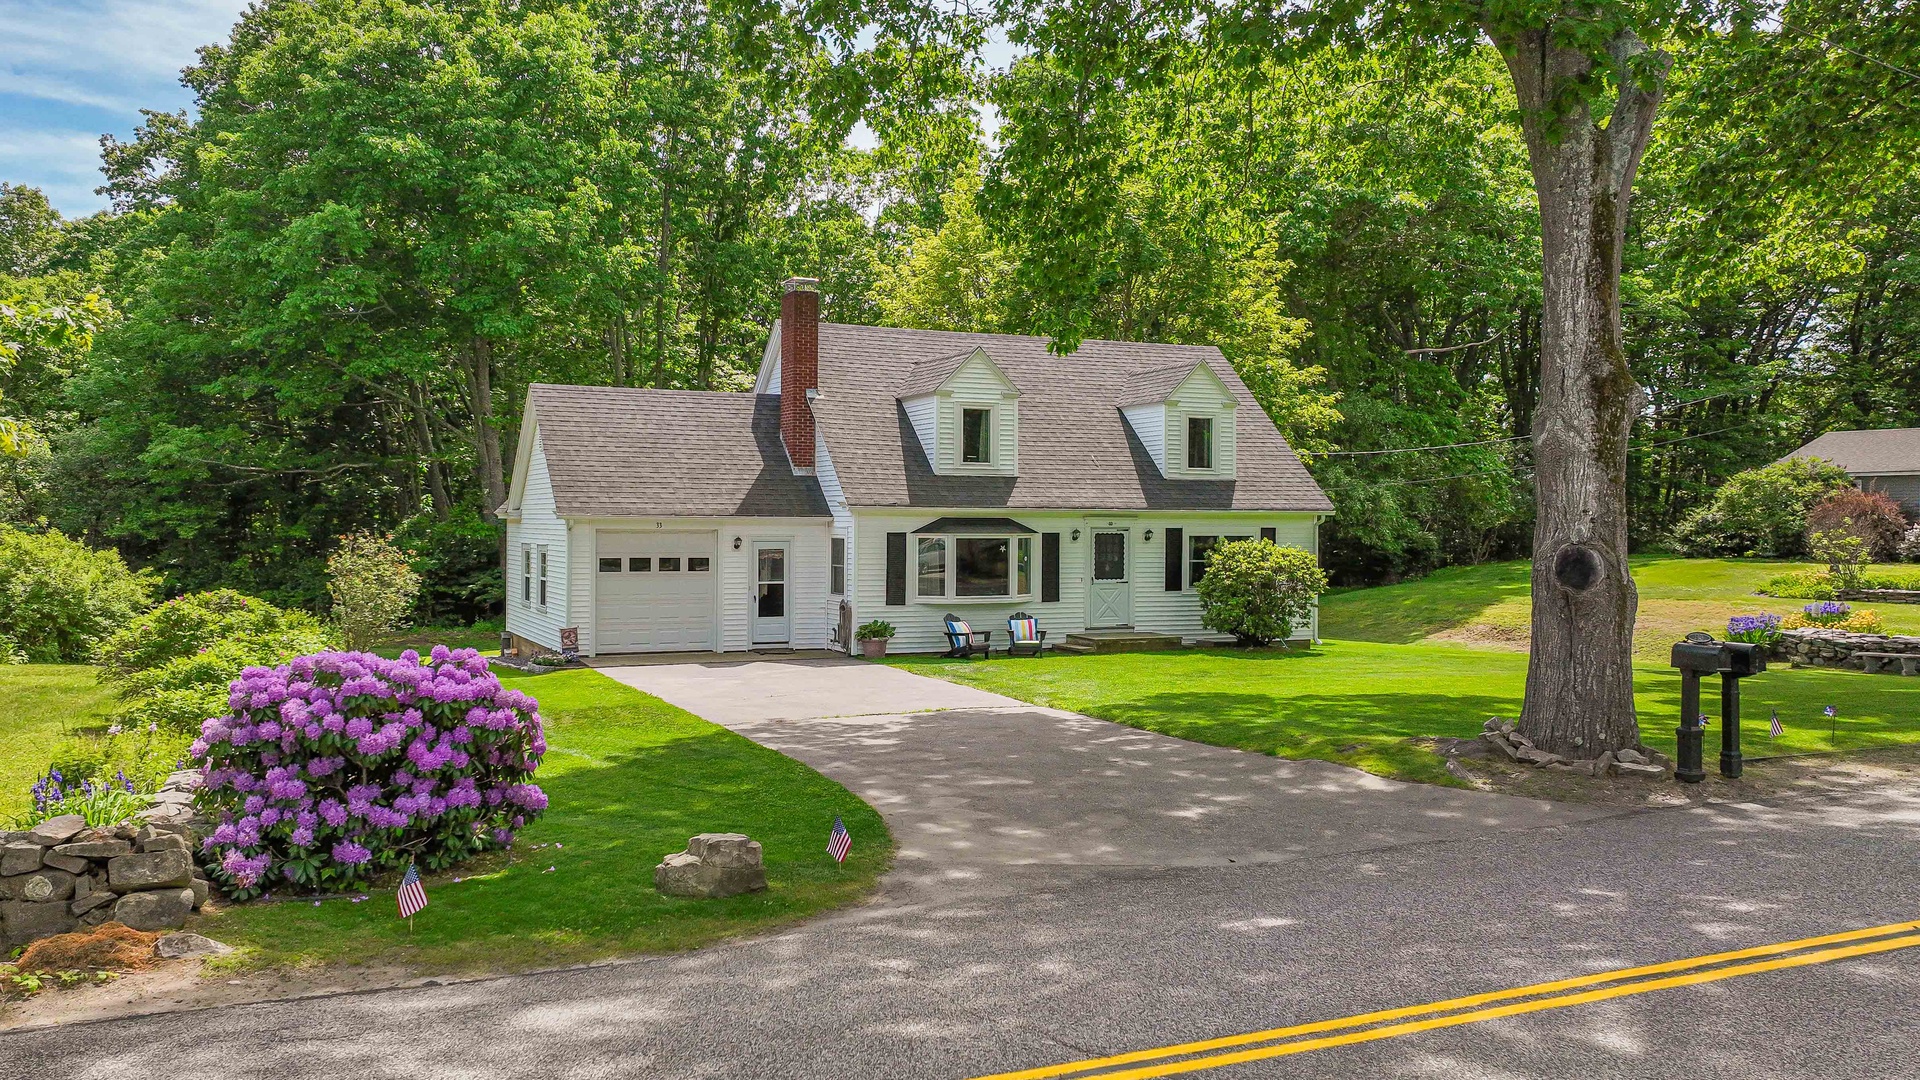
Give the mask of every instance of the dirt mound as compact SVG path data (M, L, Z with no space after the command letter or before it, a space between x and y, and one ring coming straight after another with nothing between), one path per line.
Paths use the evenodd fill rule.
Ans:
M85 931L56 935L31 943L17 963L18 970L44 972L83 970L139 971L147 969L154 962L154 944L161 934L138 931L116 922L109 922Z

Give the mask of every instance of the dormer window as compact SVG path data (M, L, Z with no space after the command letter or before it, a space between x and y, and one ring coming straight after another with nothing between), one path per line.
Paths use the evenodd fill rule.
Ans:
M1197 360L1136 371L1120 395L1120 409L1133 434L1165 478L1212 481L1231 480L1236 476L1236 411L1241 403L1237 395L1207 361Z
M975 347L965 352L918 361L904 380L897 399L913 428L915 436L934 475L1017 476L1019 436L1018 390L984 348Z
M988 408L963 408L962 461L968 464L991 464L993 459L992 448L992 410Z
M1187 467L1192 470L1211 470L1213 466L1213 419L1209 417L1189 417L1187 423Z

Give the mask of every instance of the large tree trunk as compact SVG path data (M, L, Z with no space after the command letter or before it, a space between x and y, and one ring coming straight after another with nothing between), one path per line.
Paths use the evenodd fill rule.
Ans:
M1540 205L1544 262L1539 398L1532 428L1537 504L1532 581L1531 652L1520 728L1542 749L1580 759L1639 744L1632 685L1632 637L1638 596L1629 570L1626 479L1629 435L1642 394L1629 372L1622 347L1618 289L1624 226L1635 171L1649 137L1659 92L1642 88L1623 73L1645 46L1631 34L1619 33L1610 47L1622 89L1604 127L1587 106L1566 104L1594 64L1584 52L1558 46L1544 27L1502 34L1489 27L1514 79Z
M491 523L499 521L495 511L505 502L507 492L503 469L499 432L493 421L492 383L493 355L490 340L477 337L469 346L467 371L470 409L472 414L477 478L483 503L481 508L484 519Z

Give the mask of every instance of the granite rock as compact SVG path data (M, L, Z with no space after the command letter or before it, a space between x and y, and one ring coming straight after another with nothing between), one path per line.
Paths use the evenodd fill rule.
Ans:
M112 908L112 919L136 930L151 931L166 929L177 929L183 925L193 906L193 892L187 888L173 888L131 893L120 898Z

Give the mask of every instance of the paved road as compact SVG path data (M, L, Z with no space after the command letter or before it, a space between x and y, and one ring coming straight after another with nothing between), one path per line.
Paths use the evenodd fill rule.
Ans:
M899 682L862 681L860 665L765 665L752 684L762 700L782 704L831 690L832 720L743 704L710 669L629 668L610 673L734 726L844 780L887 813L902 855L877 902L775 936L677 956L493 981L167 1015L0 1036L0 1076L265 1076L965 1077L1316 1020L1907 919L1919 916L1920 790L1893 789L1787 803L1609 814L1388 783L1335 767L1234 754L1006 702L929 700L948 712L901 713ZM1920 1077L1910 1006L1920 993L1919 948L1208 1070L1199 1076L1613 1077Z

